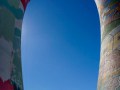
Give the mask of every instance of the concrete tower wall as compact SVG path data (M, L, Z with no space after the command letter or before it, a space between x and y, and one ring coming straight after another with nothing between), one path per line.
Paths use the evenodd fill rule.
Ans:
M120 0L95 0L98 10L100 19L101 29L101 54L100 63L99 72L98 85L98 89L96 90L120 90Z
M21 34L22 22L26 6L28 0L0 0L0 90L23 90L22 70L21 65Z

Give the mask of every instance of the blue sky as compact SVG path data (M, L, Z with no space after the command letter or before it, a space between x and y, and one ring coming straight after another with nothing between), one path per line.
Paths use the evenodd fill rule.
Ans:
M99 66L100 50L100 31L99 18L96 6L94 2L94 0L31 0L27 8L24 18L22 36L22 60L23 70L24 86L25 90L96 90L97 85L98 71Z

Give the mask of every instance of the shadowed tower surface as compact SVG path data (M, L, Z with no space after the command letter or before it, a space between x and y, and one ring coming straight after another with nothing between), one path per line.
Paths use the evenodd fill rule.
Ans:
M98 9L100 21L101 27L101 53L100 64L99 71L98 86L97 90L120 90L120 0L95 0Z
M29 1L30 0L0 0L0 90L23 90L22 72L21 63L21 34L22 22L26 7L26 6Z

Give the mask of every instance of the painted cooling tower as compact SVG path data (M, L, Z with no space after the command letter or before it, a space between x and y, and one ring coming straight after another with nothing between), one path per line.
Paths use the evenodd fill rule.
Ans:
M0 0L0 90L23 90L22 72L21 63L21 32L22 22L26 6L28 2L28 0Z
M99 72L98 85L98 89L96 90L120 90L120 0L95 0L98 9L100 21L101 27L101 54L100 63Z

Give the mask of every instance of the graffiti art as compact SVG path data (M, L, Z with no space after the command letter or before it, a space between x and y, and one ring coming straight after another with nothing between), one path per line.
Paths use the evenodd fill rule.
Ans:
M27 3L28 3L28 0L0 0L0 90L23 90L22 70L21 65L21 31L23 18Z

